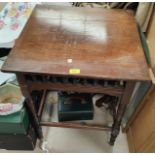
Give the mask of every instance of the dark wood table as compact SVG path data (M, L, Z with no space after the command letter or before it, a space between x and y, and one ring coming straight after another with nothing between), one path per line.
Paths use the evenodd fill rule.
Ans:
M113 145L116 138L119 133L122 118L131 97L136 82L141 81L149 81L150 79L147 65L141 44L134 16L132 12L123 10L113 10L98 8L87 8L65 7L61 7L41 5L36 7L31 16L15 46L11 52L2 68L2 71L16 73L23 94L27 99L27 105L32 113L39 138L43 138L41 125L49 126L77 128L106 130L110 130L111 132L110 144ZM91 125L56 122L40 122L41 113L44 106L44 102L46 90L70 91L91 93L98 94L106 94L118 97L118 101L114 107L114 122L112 127L95 125ZM42 90L43 92L39 110L37 111L34 104L31 93L34 90ZM115 86L108 83L111 83L123 83ZM81 83L73 82L78 79L83 81ZM71 81L67 81L70 77ZM98 101L102 102L102 98ZM93 83L89 82L87 81L93 81ZM60 78L61 82L58 79Z

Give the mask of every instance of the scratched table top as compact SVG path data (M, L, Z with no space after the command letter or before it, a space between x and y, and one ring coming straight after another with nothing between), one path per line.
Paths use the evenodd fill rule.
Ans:
M138 32L137 25L134 16L131 12L123 10L114 10L98 8L83 8L55 6L38 5L34 10L27 24L20 37L16 42L16 44L2 68L3 71L10 72L16 72L35 73L59 75L63 75L78 74L78 76L85 77L103 78L112 79L135 80L143 81L150 80L148 69Z

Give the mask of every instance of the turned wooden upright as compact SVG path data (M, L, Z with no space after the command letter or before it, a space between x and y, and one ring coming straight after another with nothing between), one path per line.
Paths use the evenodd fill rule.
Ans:
M110 143L113 144L119 132L122 118L130 99L136 82L139 81L149 81L150 79L148 72L148 68L139 37L136 21L132 12L124 10L113 10L98 8L86 8L64 7L49 6L43 5L38 5L33 12L20 37L16 42L16 44L2 68L3 72L11 72L16 73L23 93L28 99L28 105L34 116L34 120L36 124L38 133L40 138L43 138L42 131L30 93L30 87L46 89L55 89L62 90L62 87L48 84L44 85L45 83L35 84L35 86L29 85L24 78L25 74L34 75L46 75L53 76L72 77L113 80L122 80L126 82L124 90L122 91L120 100L112 128ZM69 87L63 87L63 90L67 88L67 91L73 87L70 84ZM90 91L90 87L85 87L85 91ZM84 88L80 87L78 91L84 91ZM97 88L92 87L91 92L95 91ZM110 88L109 93L113 89L115 92L115 88ZM108 94L107 89L102 92ZM73 85L75 90L77 88ZM72 70L73 68L73 72L69 72Z

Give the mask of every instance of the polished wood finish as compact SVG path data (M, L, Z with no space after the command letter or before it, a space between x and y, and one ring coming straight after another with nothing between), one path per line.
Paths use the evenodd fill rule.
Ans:
M81 73L78 76L87 77L106 78L110 79L137 80L150 80L147 65L141 45L135 19L131 12L123 10L112 10L97 8L80 8L62 7L38 5L34 11L20 37L17 41L6 62L2 68L3 71L12 72L17 72L40 73L44 74L67 75L69 74L69 69L74 68L79 68ZM67 62L68 59L72 59L72 63Z
M55 122L40 122L40 125L43 126L59 127L65 128L69 128L84 129L89 129L93 130L91 129L98 130L111 131L111 127L105 125L101 125L89 124L85 124L73 123L69 123Z
M29 88L33 90L34 89L40 90L45 89L55 90L62 91L71 91L85 93L103 93L112 95L117 96L121 96L123 93L124 89L122 88L105 87L99 86L83 86L76 84L63 84L47 83L46 85L42 83L36 82L37 83L33 83L29 85Z
M26 105L28 108L32 116L32 118L34 122L35 129L37 134L40 139L44 139L43 138L42 128L40 127L39 120L37 114L37 112L34 105L33 101L31 97L29 88L28 87L25 79L23 74L19 73L17 74L16 75L17 79L19 83L20 88L23 95L24 96L26 97Z
M46 96L46 92L47 94L46 90L44 90L42 96L40 103L39 109L37 113L39 118L41 119L42 114L45 103Z
M39 138L43 139L42 129L40 125L61 127L84 128L99 128L95 126L88 126L74 125L51 122L40 122L30 93L33 89L40 90L51 90L72 91L96 93L106 93L106 94L119 96L120 100L115 112L114 122L111 131L110 144L114 144L116 138L119 132L122 118L130 99L136 81L145 81L150 79L147 66L141 45L135 20L132 13L124 10L112 10L96 8L74 8L38 5L31 16L21 36L17 41L15 46L8 57L7 61L3 65L2 70L6 72L12 72L16 73L23 94L28 100L27 104L33 116L36 129ZM125 81L125 87L119 88L93 85L89 86L85 86L74 84L58 84L46 82L40 82L32 81L30 84L26 79L25 74L32 76L35 75L51 76L53 77L57 75L65 77L76 77L97 79L120 80ZM70 74L69 69L80 69L80 74ZM42 98L39 113L40 115L44 104Z
M126 108L129 103L131 97L136 83L133 81L128 81L126 85L125 91L121 99L121 101L118 107L117 113L116 114L116 118L114 118L114 122L112 128L111 136L109 144L110 143L112 145L114 144L115 140L118 135L120 131L120 127L123 116L125 112Z

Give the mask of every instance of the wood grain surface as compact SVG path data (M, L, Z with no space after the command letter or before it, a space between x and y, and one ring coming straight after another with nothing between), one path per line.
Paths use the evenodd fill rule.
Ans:
M80 69L80 73L79 76L84 77L105 78L112 79L135 80L142 80L140 81L150 80L148 69L140 41L135 19L132 13L124 10L113 10L98 8L81 8L39 5L35 9L20 37L17 41L6 62L2 68L2 71L9 72L20 72L35 73L61 75L69 75L69 70L73 68Z

